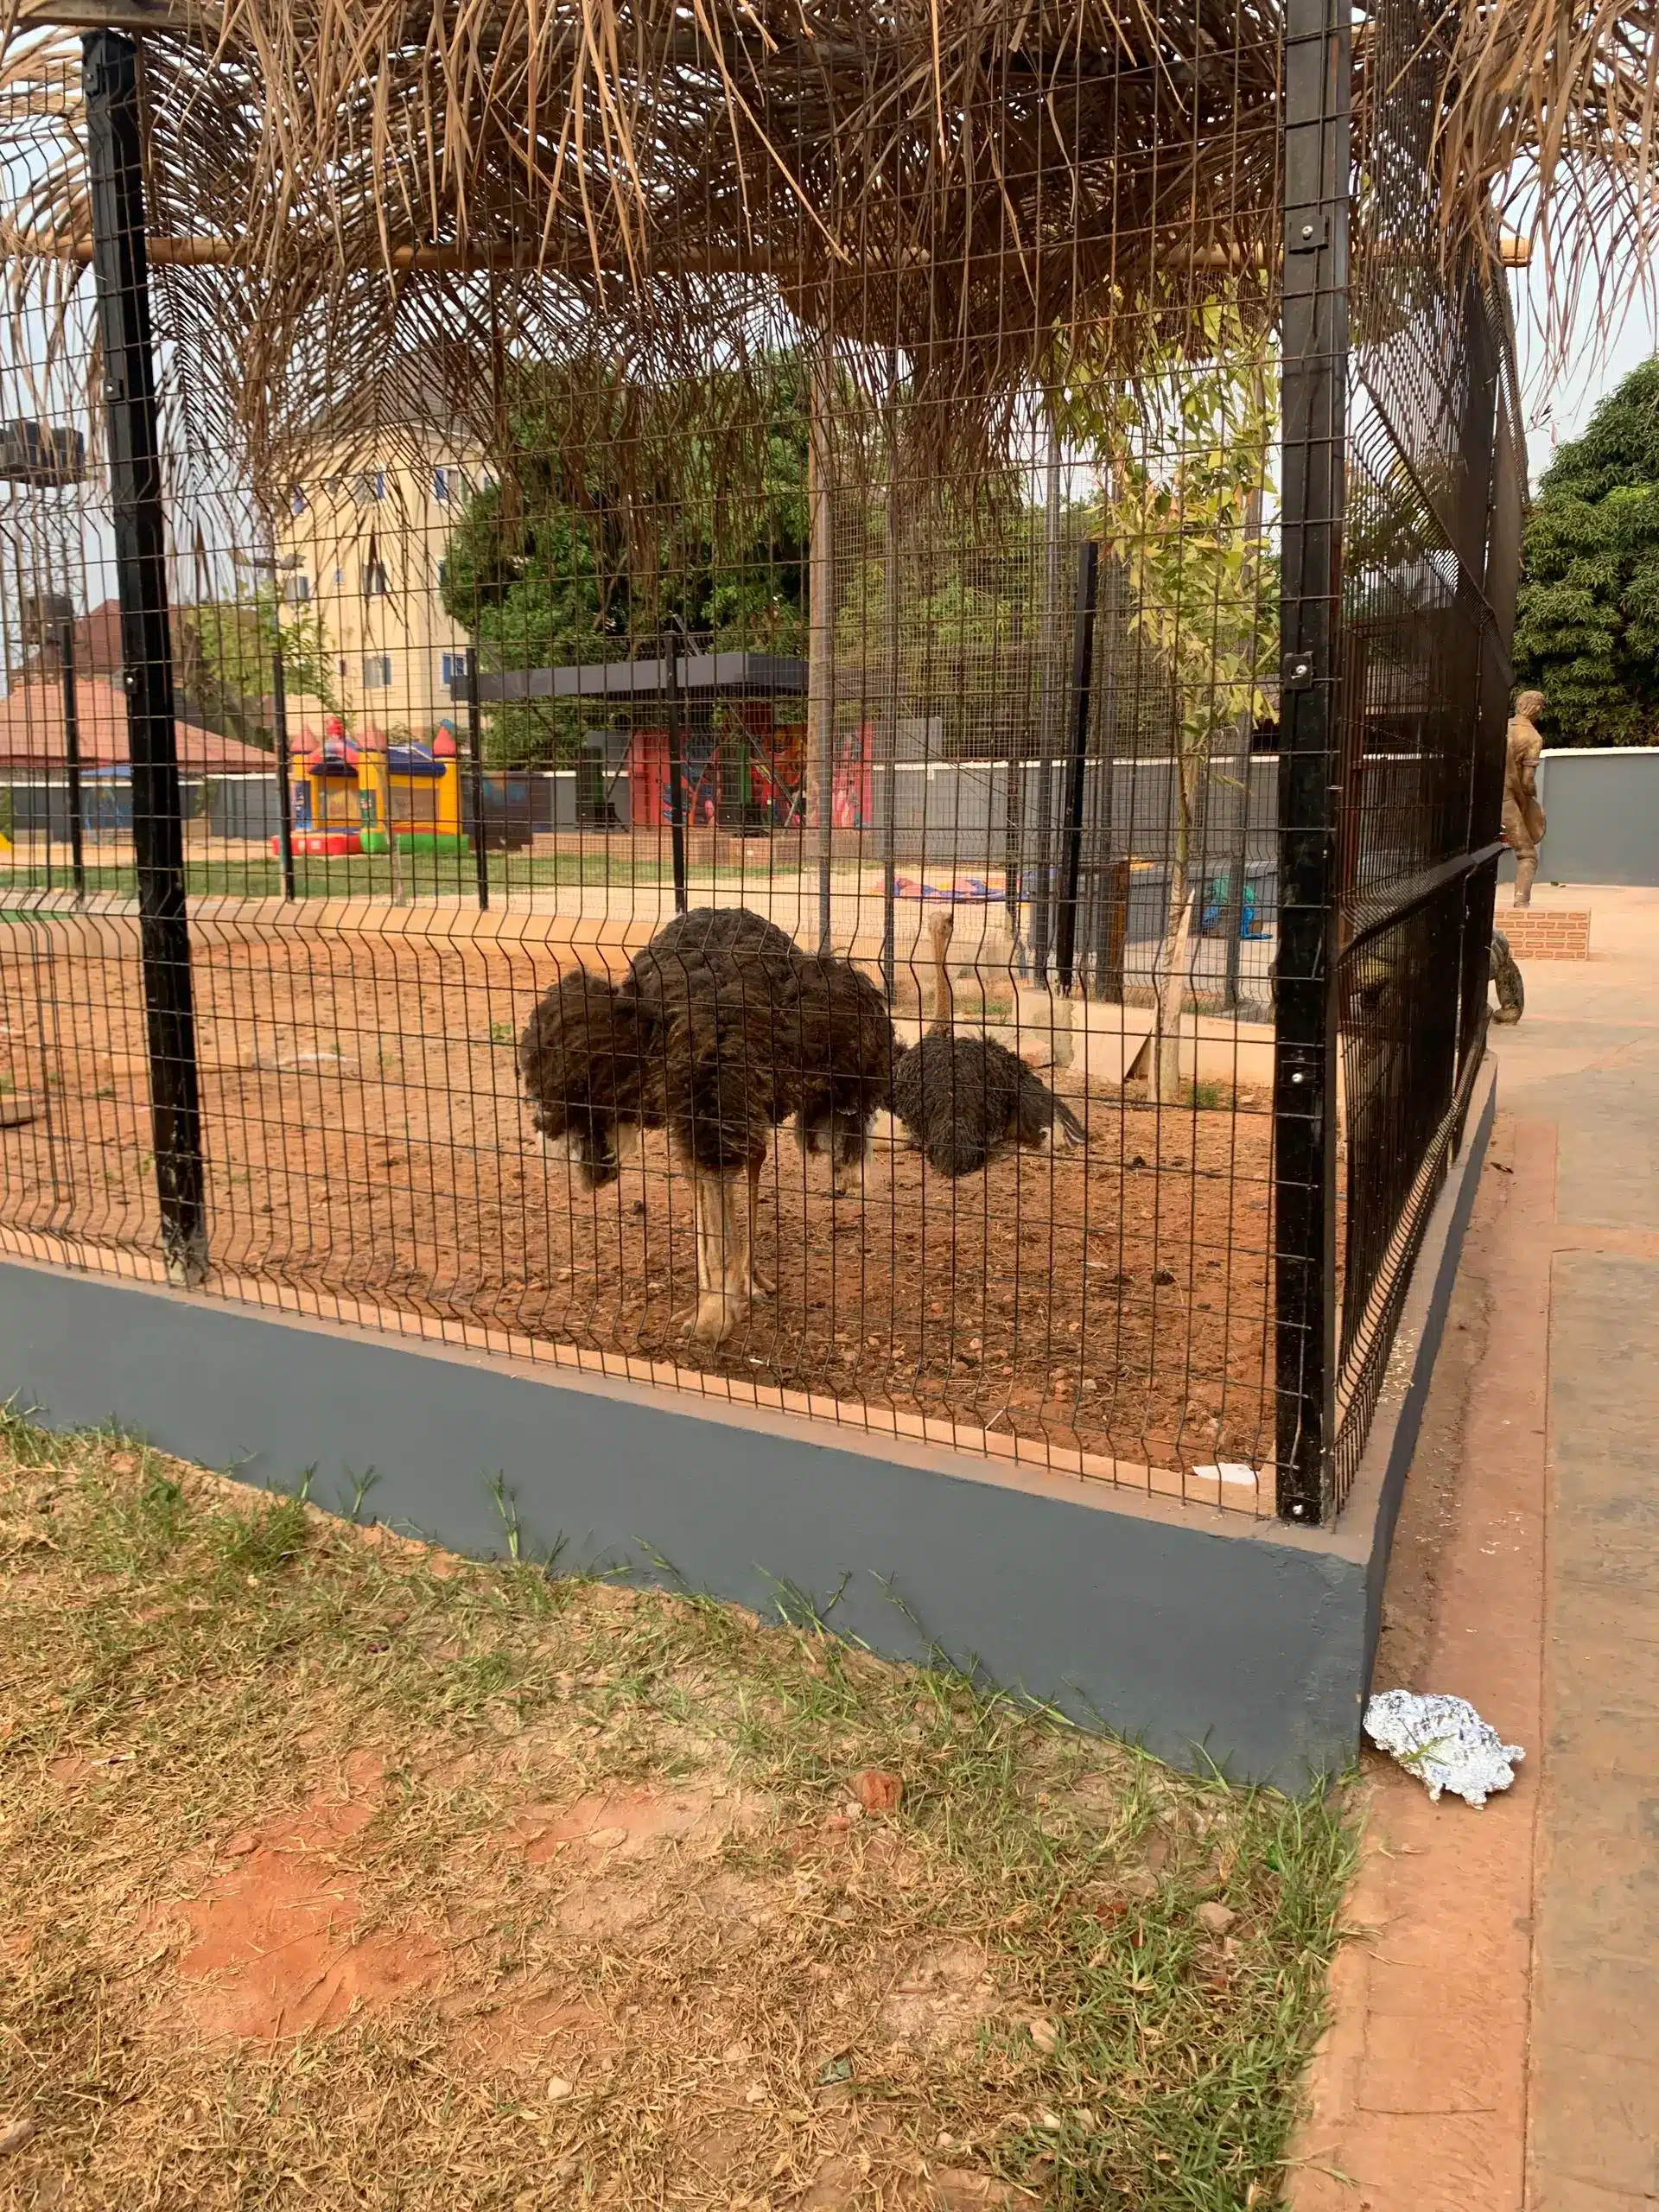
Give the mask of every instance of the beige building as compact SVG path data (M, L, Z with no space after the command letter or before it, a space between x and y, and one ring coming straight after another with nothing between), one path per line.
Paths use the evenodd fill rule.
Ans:
M333 661L334 704L354 736L372 730L428 738L441 721L457 722L464 712L451 696L451 684L463 671L468 636L444 611L441 594L446 543L468 499L486 479L480 454L462 440L427 423L407 421L383 428L379 435L329 434L302 457L276 549L284 596L290 608L316 617ZM289 735L321 734L327 709L318 697L289 694Z

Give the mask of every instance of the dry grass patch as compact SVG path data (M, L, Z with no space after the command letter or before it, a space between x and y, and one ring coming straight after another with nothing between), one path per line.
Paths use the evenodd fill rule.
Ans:
M0 2204L34 2207L1253 2207L1274 2202L1296 2077L1314 2031L1348 1847L1332 1809L1177 1775L1125 1746L1071 1731L952 1674L890 1666L822 1632L693 1599L561 1577L547 1565L477 1566L222 1482L111 1436L54 1437L10 1418L0 1452L0 2124L24 2122L28 2139L0 2156Z

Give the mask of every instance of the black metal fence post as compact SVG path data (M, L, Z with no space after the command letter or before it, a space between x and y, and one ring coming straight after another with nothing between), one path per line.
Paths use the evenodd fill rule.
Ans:
M74 658L74 620L67 619L60 627L60 680L65 740L66 771L73 892L77 905L84 903L86 891L85 857L79 709Z
M274 747L278 789L278 845L283 899L292 903L296 896L292 824L291 767L287 718L284 659L280 642L272 656Z
M679 632L672 618L664 626L664 644L671 822L671 859L676 914L683 914L688 909L683 765L683 734L678 673Z
M1281 864L1274 1081L1276 1507L1281 1519L1317 1524L1330 1510L1335 1430L1337 1022L1335 985L1341 543L1347 360L1349 116L1351 44L1348 0L1287 0L1284 81L1285 241L1282 321L1282 509Z
M1098 542L1086 541L1080 550L1075 612L1068 752L1064 801L1061 893L1057 918L1056 963L1060 988L1070 994L1074 983L1083 842L1086 765L1090 734L1100 551Z
M1131 869L1128 859L1115 860L1120 694L1120 656L1128 625L1123 562L1115 551L1104 554L1103 585L1099 594L1107 632L1101 700L1096 720L1099 735L1094 815L1095 896L1091 921L1090 986L1096 1001L1122 1003L1126 984L1125 968Z
M186 1287L200 1283L208 1268L205 1186L167 585L161 455L149 313L143 163L135 43L118 32L101 30L86 35L83 50L97 314L103 357L113 539L128 714L134 838L156 1163L163 1254L169 1279Z
M479 650L475 642L467 652L467 711L469 791L473 818L476 892L480 912L489 909L488 859L485 823ZM395 855L395 828L390 817L387 823L388 849ZM390 815L390 779L388 776L388 808Z

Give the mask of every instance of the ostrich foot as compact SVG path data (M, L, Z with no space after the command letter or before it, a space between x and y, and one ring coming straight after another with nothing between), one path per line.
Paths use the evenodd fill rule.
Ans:
M748 1316L749 1302L747 1297L737 1293L716 1291L701 1294L696 1308L682 1332L693 1343L710 1348L722 1344Z
M776 1298L778 1284L759 1267L752 1265L750 1271L750 1287L752 1295L767 1299Z

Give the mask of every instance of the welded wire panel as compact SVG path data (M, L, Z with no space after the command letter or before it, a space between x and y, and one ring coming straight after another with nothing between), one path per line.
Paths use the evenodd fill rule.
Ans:
M491 1347L1253 1512L1272 1510L1270 1294L1278 672L1277 22L1224 8L1182 23L997 18L988 46L957 48L936 102L910 94L926 14L856 20L866 92L824 104L823 53L778 24L760 106L742 105L763 50L739 24L726 81L687 19L641 62L634 161L666 163L664 194L543 250L572 208L524 112L459 204L418 143L430 92L388 63L399 198L387 262L343 133L281 220L257 79L232 51L219 65L238 116L199 142L202 65L158 43L142 80L168 550L165 589L212 1294ZM14 1084L39 1112L4 1138L0 1226L11 1246L87 1266L160 1274L149 1011L117 592L84 193L29 204L30 163L80 158L79 67L46 50L9 94L8 202L58 293L12 326L3 412L86 439L73 483L5 482L7 702L40 747L12 780L3 961ZM66 671L35 609L45 594L73 632L85 773L72 809L60 743Z

